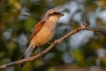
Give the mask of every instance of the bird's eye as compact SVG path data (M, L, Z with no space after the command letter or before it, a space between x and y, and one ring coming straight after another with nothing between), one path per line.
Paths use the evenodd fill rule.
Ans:
M48 15L49 16L61 14L58 12L54 12Z
M53 12L53 14L57 14L57 12Z

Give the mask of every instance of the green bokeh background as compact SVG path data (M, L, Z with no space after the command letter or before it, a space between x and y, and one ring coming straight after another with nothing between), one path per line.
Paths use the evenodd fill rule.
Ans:
M66 16L67 16L66 13L70 16L71 14L71 17L67 17L62 21L66 21L66 19L69 19L69 21L65 22L61 22L61 20L57 23L56 32L56 33L52 41L60 38L64 35L72 30L73 30L81 25L81 23L83 20L88 21L91 23L89 27L96 29L102 30L106 31L106 18L105 20L102 18L98 16L97 11L98 9L100 13L102 16L102 12L106 17L106 0L0 0L0 65L6 64L6 63L15 61L20 59L20 58L24 53L27 48L24 46L27 44L28 38L32 32L33 30L34 24L35 26L37 22L40 21L46 11L52 8L56 8L62 12ZM83 39L84 41L86 37L89 40L81 42L78 46L71 46L72 42L75 43L77 42L74 42L79 40L81 39L77 39L78 35L75 37L74 36L70 37L62 42L62 43L58 45L50 51L50 52L38 59L27 63L24 68L19 68L19 65L17 65L13 67L8 68L1 71L61 71L61 68L63 68L63 66L70 67L77 66L82 68L86 68L95 66L100 67L106 67L106 35L104 35L100 33L92 33L93 34L92 36L88 38L85 34ZM77 6L75 5L80 5L82 6L82 10L79 6L74 13L72 13L73 9ZM42 51L48 47L49 46L47 43L46 45L40 46ZM75 16L76 16L79 12L80 14L80 20L77 21ZM87 34L91 33L92 32L85 31L80 32L82 33L77 33L79 34L83 34L83 32L88 32ZM33 57L35 55L39 52L35 51L32 54ZM77 38L76 39L75 41L72 41L73 39L72 37ZM92 23L91 18L94 19ZM72 5L73 3L73 7L70 6L70 4ZM92 15L96 14L95 16ZM60 68L57 67L59 66ZM100 54L99 52L100 50Z

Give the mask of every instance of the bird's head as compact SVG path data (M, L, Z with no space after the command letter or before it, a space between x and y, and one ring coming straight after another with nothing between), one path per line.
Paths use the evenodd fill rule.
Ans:
M54 20L58 20L58 19L63 16L65 15L61 13L57 10L55 9L51 9L47 11L44 17L44 19Z

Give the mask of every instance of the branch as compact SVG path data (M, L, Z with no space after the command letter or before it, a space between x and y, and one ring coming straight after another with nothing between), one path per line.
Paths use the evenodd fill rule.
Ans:
M24 58L26 59L19 60L9 63L5 64L1 66L0 65L0 70L13 66L19 64L26 62L29 62L34 60L44 55L52 49L55 45L59 44L64 40L74 34L77 33L82 30L87 30L95 32L99 32L105 35L106 35L106 32L98 30L96 30L88 28L86 27L89 25L88 21L85 25L84 23L85 22L83 22L81 27L78 28L70 32L64 36L59 39L54 41L48 48L36 55L32 57Z
M87 28L87 27L90 23L88 21L85 25L84 22L82 22L82 30L88 30L94 32L99 32L105 35L106 35L106 32L105 31L97 30L91 28Z

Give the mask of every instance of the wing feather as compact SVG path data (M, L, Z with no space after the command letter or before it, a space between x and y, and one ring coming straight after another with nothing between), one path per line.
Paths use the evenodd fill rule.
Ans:
M46 21L45 20L41 20L37 25L36 23L36 27L35 25L34 30L30 37L28 42L26 46L26 47L29 46L30 42L32 39L39 31L42 27Z

